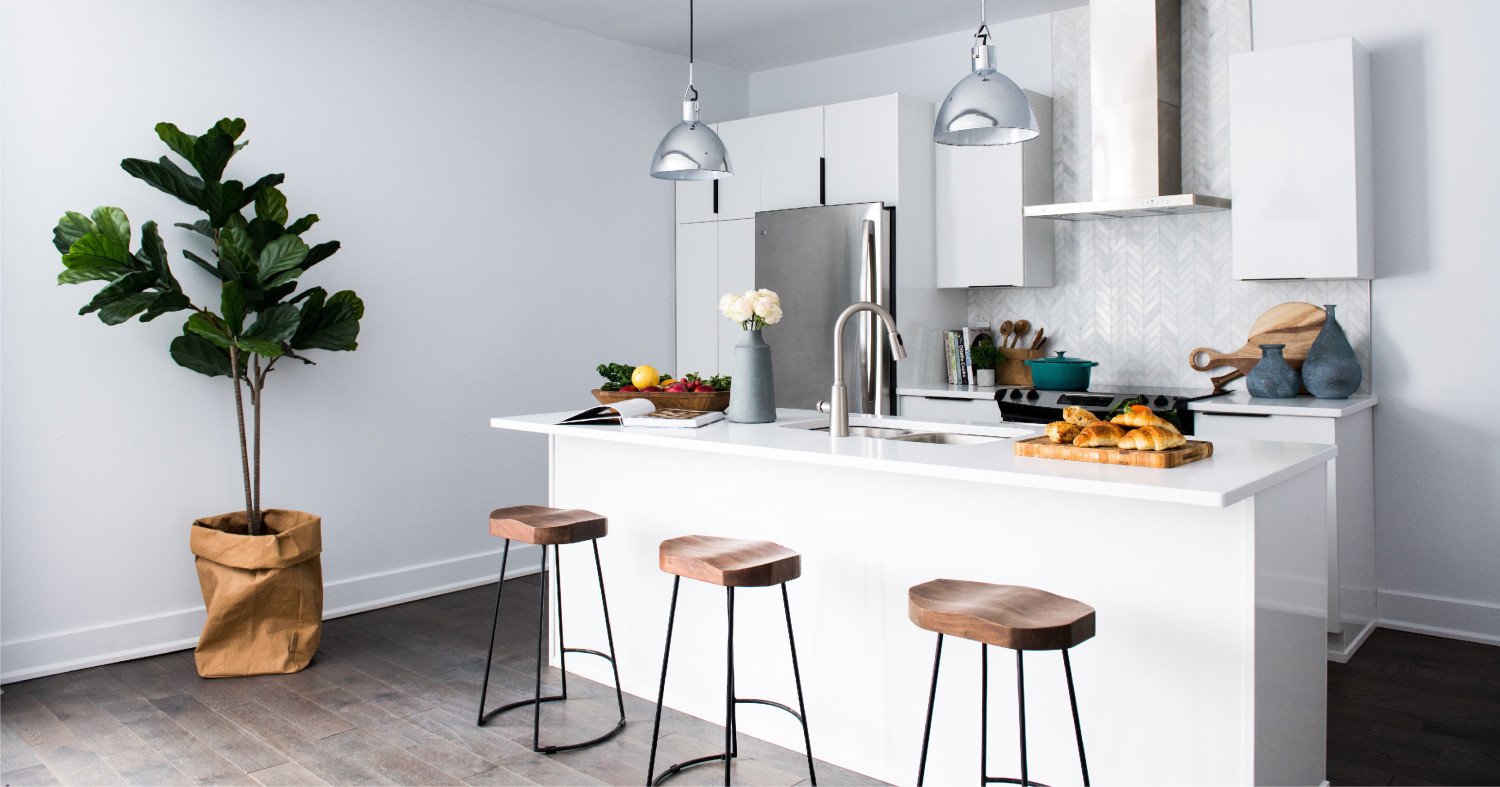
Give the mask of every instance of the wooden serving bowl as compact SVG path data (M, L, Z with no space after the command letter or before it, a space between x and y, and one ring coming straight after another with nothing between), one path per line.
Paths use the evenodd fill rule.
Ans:
M639 392L606 391L599 389L594 389L591 394L602 404L607 405L632 398L644 398L649 400L659 409L678 409L700 411L723 411L727 408L730 398L730 391L718 391L710 393L686 392Z

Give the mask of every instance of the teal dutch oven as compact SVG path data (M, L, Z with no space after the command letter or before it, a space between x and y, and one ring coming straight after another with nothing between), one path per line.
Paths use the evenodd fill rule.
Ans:
M1091 368L1097 366L1097 362L1065 357L1065 351L1057 351L1056 357L1025 360L1024 363L1030 368L1034 388L1040 390L1086 391L1089 385Z

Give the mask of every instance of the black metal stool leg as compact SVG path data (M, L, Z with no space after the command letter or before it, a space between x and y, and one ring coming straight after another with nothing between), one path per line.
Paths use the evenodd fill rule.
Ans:
M1086 787L1091 784L1088 772L1076 697L1072 675L1069 653L1069 649L1063 649L1062 654L1077 742L1083 782Z
M554 584L556 588L557 604L558 638L559 643L560 665L561 695L564 699L568 697L566 656L569 651L566 645L564 633L563 592L559 546L553 544L553 564Z
M932 678L922 744L918 775L916 783L918 787L923 787L925 775L925 766L927 759L936 691L938 683L939 669L944 635L939 633L934 657Z
M533 751L540 750L539 737L539 728L540 708L542 703L541 682L546 640L546 621L548 588L547 583L547 547L543 545L542 550L538 624L537 629L537 656L535 668L535 688L533 704L534 715L533 722Z
M988 689L988 664L987 645L981 642L981 752L980 785L988 783L987 753L988 727L987 723L988 717L987 711Z
M493 653L498 625L500 609L500 602L502 597L510 544L510 539L505 539L502 555L502 564L499 577L492 630L488 648L486 664L482 686L476 725L483 725L486 720L485 705L493 660Z
M725 765L724 776L724 787L731 787L731 767L736 741L734 725L735 719L734 649L734 587L727 587L727 640L726 699L725 748L723 757Z
M806 715L804 696L800 679L800 670L797 655L790 611L788 592L785 581L781 585L787 627L789 646L798 700L798 704L804 736L805 749L809 770L810 783L815 787L817 783L814 765L814 758L811 749L810 735Z
M603 610L609 654L608 659L612 668L619 712L619 720L618 727L623 729L626 717L622 690L620 681L612 632L612 627L607 600L597 538L592 543L600 594L601 604Z
M1018 707L1019 711L1019 731L1021 778L1021 784L1028 787L1031 783L1029 779L1026 733L1026 720L1024 682L1024 651L1016 650Z
M658 696L657 700L650 753L648 763L648 776L646 784L655 785L661 781L656 776L654 766L658 745L663 700L675 618L675 613L681 576L674 577L672 596L669 609L669 615ZM660 778L665 779L668 774L664 773Z

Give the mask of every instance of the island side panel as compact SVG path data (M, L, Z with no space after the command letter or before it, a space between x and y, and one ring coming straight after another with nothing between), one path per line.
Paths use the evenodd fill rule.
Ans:
M1248 783L1253 779L1255 572L1253 501L1222 508L1176 505L946 480L556 436L553 442L552 505L588 508L610 517L610 535L600 541L625 691L655 700L672 579L657 568L660 540L693 533L773 540L803 554L803 576L789 585L816 756L889 782L914 782L935 637L907 620L907 587L939 576L1031 585L1083 600L1098 609L1098 635L1072 653L1091 774L1098 783L1150 781L1157 784ZM665 705L722 724L725 659L725 590L683 580ZM927 778L933 783L972 782L977 767L979 727L979 645L947 639ZM740 695L794 702L779 592L755 587L736 592L736 676ZM1026 656L1028 727L1033 779L1056 784L1078 783L1079 777L1060 655L1044 651ZM991 775L1017 772L1014 653L990 648ZM571 647L602 646L602 625L595 596L570 578L567 632ZM800 751L801 734L794 721L773 710L748 705L739 711L740 731ZM562 549L566 577L585 577L592 572L592 552L575 547ZM608 664L573 657L569 670L607 683ZM1144 483L1159 471L1141 469Z

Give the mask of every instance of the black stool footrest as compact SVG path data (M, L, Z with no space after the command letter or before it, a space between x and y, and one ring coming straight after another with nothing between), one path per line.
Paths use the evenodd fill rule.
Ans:
M795 718L801 723L803 720L803 715L786 705L769 700L753 698L735 698L734 702L737 704L755 704L773 707L782 710Z
M1023 782L1020 778L1010 777L991 777L987 776L982 780L986 784L1006 784L1019 785L1022 787L1049 787L1041 782L1030 781Z
M668 779L689 768L713 762L726 762L736 756L732 754L727 757L722 753L695 758L669 766L651 782L652 787L657 787L662 784Z
M513 702L491 710L484 714L477 723L482 726L497 715L514 709L533 705L539 702L544 702L562 701L568 698L564 695L553 695L534 699L530 698Z

